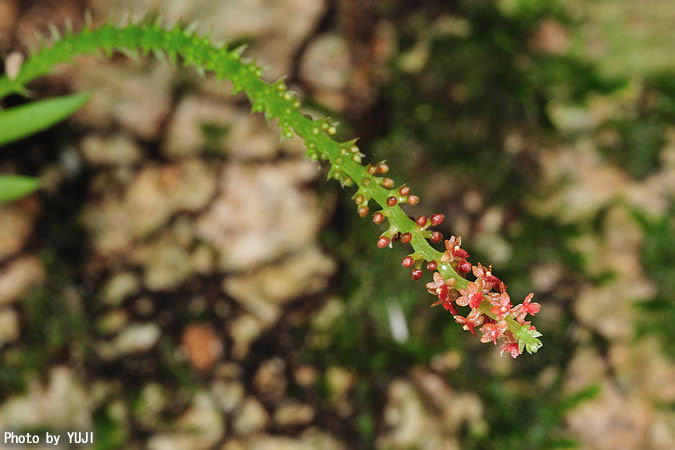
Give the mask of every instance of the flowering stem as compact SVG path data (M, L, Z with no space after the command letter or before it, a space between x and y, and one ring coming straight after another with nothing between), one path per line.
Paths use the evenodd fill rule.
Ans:
M472 313L465 318L454 313L456 319L471 319L469 330L485 321L491 335L505 338L510 353L515 357L525 348L532 354L542 345L537 338L540 334L523 319L540 306L536 303L519 306L517 320L507 312L493 313L498 301L506 312L511 305L502 283L488 270L478 282L471 282L459 274L471 271L472 267L466 260L469 254L460 248L461 240L454 237L445 243L447 251L443 253L433 248L427 239L436 243L442 241L442 234L426 229L441 223L444 217L440 214L433 215L430 221L423 215L412 221L400 207L401 203L416 204L420 198L410 193L410 188L404 185L394 190L394 180L380 176L389 172L385 163L365 166L361 163L363 155L355 144L356 140L339 143L331 137L337 133L337 124L327 118L314 120L300 112L300 104L295 93L287 89L283 80L270 83L261 79L262 69L253 62L241 61L242 48L231 50L213 45L210 41L178 26L168 30L156 22L118 26L107 24L93 30L88 25L76 35L67 29L65 36L43 46L29 57L13 78L0 77L0 99L10 93L25 93L25 85L36 77L48 73L54 65L67 62L75 55L103 51L109 56L116 50L133 55L152 51L160 59L166 58L174 64L180 56L184 66L193 67L201 74L208 70L215 73L218 79L228 79L234 84L234 93L244 91L252 105L252 112L263 112L268 121L276 120L283 138L290 138L296 135L305 141L308 158L327 161L330 165L329 177L340 181L343 186L356 186L354 197L359 215L366 217L370 211L370 201L375 203L382 209L373 215L373 222L378 223L388 220L389 228L378 238L378 246L385 247L397 239L410 244L415 252L406 257L403 265L407 267L415 266L411 273L413 280L422 277L421 264L428 260L427 269L434 271L434 283L444 288L434 287L452 312L455 305L447 305L448 286L461 292L463 296L475 295L468 301L472 306ZM497 284L503 290L500 295L491 291ZM480 265L473 266L474 274L484 269ZM497 334L493 322L499 317ZM491 301L480 301L484 294Z

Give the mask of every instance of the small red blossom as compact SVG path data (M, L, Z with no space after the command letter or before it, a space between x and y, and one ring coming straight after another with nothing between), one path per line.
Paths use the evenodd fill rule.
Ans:
M519 346L517 342L504 342L500 348L500 355L504 355L504 352L508 352L513 359L517 358L521 353Z
M438 295L440 300L443 301L447 299L448 293L446 282L442 276L439 272L434 272L433 277L433 281L426 284L427 289L430 294Z
M439 300L432 304L431 307L442 305L446 310L450 311L454 316L458 313L453 303L453 299L450 296L450 290L454 285L455 279L444 280L441 274L436 271L433 276L433 281L426 284L428 292L438 296Z
M519 323L523 323L525 318L526 318L527 314L534 315L539 312L541 308L541 304L534 302L530 302L535 294L531 293L524 299L523 303L522 303L514 307L511 311L512 316L514 316Z
M476 337L475 327L482 325L484 321L484 317L480 311L476 310L472 310L470 314L466 317L459 315L455 315L454 318L456 322L462 324L464 330L469 331Z
M445 240L446 251L450 253L453 257L458 258L465 259L469 257L469 253L465 250L461 248L461 237L456 238L455 236L452 236L450 240Z
M508 315L511 309L511 305L505 305L501 306L492 306L490 310L491 313L497 317L497 320L501 320Z
M432 277L432 281L426 284L427 290L431 293L435 295L436 293L436 289L442 285L445 285L445 281L441 274L439 272L435 272Z
M492 292L488 295L488 299L490 303L494 306L506 306L511 304L509 294L505 291L501 291L500 293L496 293Z
M474 310L478 308L482 302L483 298L483 293L480 284L473 282L469 282L467 289L461 289L460 292L461 296L456 299L456 303L461 306L470 306Z
M439 300L430 305L432 307L439 306L437 305L442 305L444 309L450 312L453 316L458 314L458 312L455 306L452 301L446 298L446 300Z
M472 267L472 272L475 277L483 280L485 284L487 289L490 290L494 287L499 287L501 291L502 281L497 277L492 274L492 267L485 268L480 262L478 265Z
M504 332L509 328L506 322L502 320L498 322L494 323L488 323L482 326L480 330L483 334L480 340L481 342L486 343L491 341L496 345L498 339L503 336Z

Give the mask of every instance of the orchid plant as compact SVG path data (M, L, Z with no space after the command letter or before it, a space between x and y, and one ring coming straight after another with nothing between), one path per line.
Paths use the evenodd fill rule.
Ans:
M263 69L255 63L242 57L244 48L228 49L194 33L192 27L175 26L166 29L159 20L138 23L106 24L95 29L88 19L83 29L75 34L68 25L63 36L57 30L12 73L0 78L0 99L12 93L26 94L26 83L49 72L53 66L67 62L77 55L99 52L109 56L118 51L134 57L152 52L157 58L195 68L200 74L213 71L218 79L229 79L234 85L234 94L244 91L252 105L252 112L263 113L269 122L276 121L283 139L298 136L305 142L308 158L329 164L328 178L338 180L344 188L356 188L353 198L358 216L371 217L374 223L387 226L375 243L381 248L389 247L398 242L409 245L413 251L401 261L402 266L411 270L411 279L420 280L424 275L423 267L431 273L432 280L426 284L427 291L438 298L431 306L443 306L464 329L476 335L476 328L481 332L480 342L500 344L500 349L515 358L525 350L532 354L541 347L540 334L527 318L540 311L540 304L532 302L533 294L529 294L520 305L513 306L505 284L494 274L491 266L472 265L459 237L451 236L448 240L438 231L431 229L443 223L444 216L438 213L430 216L409 217L402 207L419 203L421 199L405 184L398 184L388 176L389 168L386 162L363 164L364 155L354 139L343 143L335 140L338 124L329 118L313 119L303 113L296 93L288 89L283 79L273 82L263 81ZM68 108L62 107L51 122L74 111L86 98L80 96L72 98ZM23 113L16 108L0 113L0 130L11 129L11 115ZM33 104L20 108L38 108ZM469 274L473 276L473 281L466 278ZM435 245L444 245L439 251Z

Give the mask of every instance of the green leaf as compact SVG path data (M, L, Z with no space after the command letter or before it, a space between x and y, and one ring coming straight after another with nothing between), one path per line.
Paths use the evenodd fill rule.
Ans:
M24 196L36 190L39 186L39 180L35 178L15 175L0 175L0 204L8 202Z
M0 146L40 131L66 118L79 109L89 98L89 93L81 93L72 95L30 103L29 104L0 111Z

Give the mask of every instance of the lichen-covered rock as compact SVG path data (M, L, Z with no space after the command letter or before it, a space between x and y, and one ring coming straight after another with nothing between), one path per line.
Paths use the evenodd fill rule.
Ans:
M405 449L413 447L424 450L459 450L459 443L454 436L444 434L442 427L434 413L429 411L411 383L404 380L396 380L389 385L384 413L384 424L387 430L378 437L376 444L377 448L386 449Z
M179 236L180 221L175 226L165 231L155 239L135 248L130 255L130 262L143 267L143 284L149 289L155 291L169 290L182 284L194 271L189 249L190 241L182 242ZM191 225L191 221L185 223Z
M138 323L134 323L123 329L113 342L113 347L119 356L127 354L147 351L155 345L159 339L161 332L160 328L155 323L148 323L144 324Z
M205 162L198 160L185 160L174 164L147 167L141 170L126 189L125 193L121 196L113 191L108 193L100 200L91 203L86 206L83 216L83 223L91 234L95 249L105 256L112 256L128 250L134 240L142 238L155 231L163 225L175 214L186 211L191 212L204 208L215 192L215 178L211 169Z
M229 332L233 340L232 356L236 359L243 359L247 354L252 343L262 332L265 328L265 324L255 316L251 314L243 314L229 322Z
M142 237L155 230L166 222L171 215L180 211L196 211L204 207L214 194L215 190L215 180L209 167L203 160L188 160L175 164L145 168L138 175L126 191L125 202L128 206L130 216L134 218L133 234L138 237Z
M173 431L155 435L148 440L147 448L151 450L206 450L211 448L221 439L225 432L225 424L221 415L208 394L204 392L200 392L195 395L192 405L179 419L173 426Z
M590 217L624 192L630 185L628 174L613 166L606 165L593 147L586 143L576 148L562 148L546 150L542 152L541 162L547 190L552 186L560 186L562 180L568 179L574 181L565 184L556 190L554 194L539 198L530 197L528 204L531 210L537 214L552 215L562 222L571 223Z
M638 393L642 398L651 399L655 404L662 403L675 403L675 362L661 353L660 348L660 343L653 338L647 338L636 341L630 341L610 346L609 359L615 375L616 382L626 391Z
M117 134L110 136L91 134L84 137L80 144L80 149L86 162L93 166L124 166L136 164L140 162L142 157L142 149L130 136L122 134Z
M302 248L315 239L321 223L321 215L316 194L302 189L303 184L314 179L318 172L317 166L307 161L286 161L276 164L245 165L241 164L228 164L221 173L219 185L220 193L198 222L198 235L221 252L220 267L225 270L240 270L254 268L265 262L274 260L285 254Z
M392 382L388 390L384 418L387 429L385 433L378 438L377 443L378 448L406 449L412 446L421 449L459 449L458 433L464 425L478 432L485 429L482 405L478 396L474 393L453 391L440 376L422 368L411 370L412 383L407 380L399 379Z
M113 334L121 330L128 322L128 314L126 310L121 308L118 308L105 312L98 321L98 329L103 335Z
M280 358L274 358L265 361L261 364L256 373L253 380L253 385L256 390L264 399L268 400L279 399L284 395L286 389L287 381L285 375L285 362Z
M641 265L642 232L627 210L621 206L609 209L606 215L604 240L593 246L589 245L581 249L593 263L589 270L592 274L610 270L619 276L606 283L596 286L587 286L583 288L575 305L575 311L581 321L611 339L618 338L628 340L632 338L634 332L628 324L634 319L635 301L652 297L656 292L654 286L646 277ZM603 320L596 320L601 316Z
M116 124L144 139L152 139L157 137L166 118L171 110L171 85L175 70L165 63L145 62L140 64L132 63L125 65L110 63L103 63L92 57L80 58L77 66L66 66L58 77L71 84L74 91L90 91L92 95L88 102L72 117L76 122L100 129L110 128L112 124Z
M161 414L170 399L168 392L158 383L151 382L145 385L141 391L138 401L134 408L136 419L146 427L157 427L161 421Z
M235 435L245 435L260 431L265 428L269 419L269 415L259 401L252 397L248 397L243 403L239 410L235 413L232 428Z
M44 278L44 270L41 262L37 257L30 255L26 255L12 261L0 270L0 306L6 305L14 302L20 299L32 287L42 282Z
M14 309L8 308L2 308L0 311L0 349L5 344L13 342L18 338L20 330L20 326L18 314Z
M267 323L273 323L278 319L283 305L303 295L309 295L325 289L329 278L336 269L335 262L323 253L315 246L311 246L291 255L286 259L256 271L237 276L231 276L226 278L223 285L225 292L234 298L251 312Z
M86 388L76 377L71 369L59 366L48 370L48 382L43 385L34 379L30 381L28 389L26 393L6 400L0 407L0 428L5 429L31 429L48 427L62 429L91 429L92 423L92 417L90 409L90 400Z
M246 439L233 439L226 442L222 450L323 450L342 450L348 448L334 437L323 431L311 428L295 438L258 434Z
M284 427L294 427L308 424L314 419L315 411L311 405L301 403L294 401L290 401L282 404L274 411L274 422L278 425Z
M241 159L263 159L275 157L279 146L279 132L270 127L261 115L251 115L247 109L237 107L224 101L197 96L188 96L180 102L168 126L167 136L163 149L164 153L173 158L181 158L199 155L209 144L209 150L216 151ZM212 128L217 136L208 137L206 127Z
M231 412L239 406L243 400L246 394L244 386L239 381L234 381L216 380L211 386L211 393L216 403L223 411L228 413Z
M419 391L425 398L426 402L441 412L440 417L445 432L458 432L465 423L477 430L484 428L483 415L483 406L478 395L472 392L461 392L453 391L440 376L424 368L416 368L411 371L411 377Z
M653 413L647 402L635 397L621 393L612 383L604 383L601 388L601 393L597 398L581 404L567 415L567 422L572 433L582 442L583 448L591 450L629 449L652 449L648 438L653 421Z
M351 73L351 59L348 46L344 39L339 34L325 34L312 41L306 51L300 66L300 75L313 89L313 97L324 106L340 111L344 109L348 100L345 90L348 84Z
M331 397L335 400L346 396L347 392L352 388L356 380L355 374L342 367L336 366L331 366L325 371L325 376L327 384Z
M37 202L30 198L8 204L0 205L0 237L0 261L16 253L23 248L33 229L33 221L39 209Z
M140 291L141 285L140 281L134 272L124 271L116 274L107 281L102 291L102 300L105 304L112 305L119 305L126 298Z

